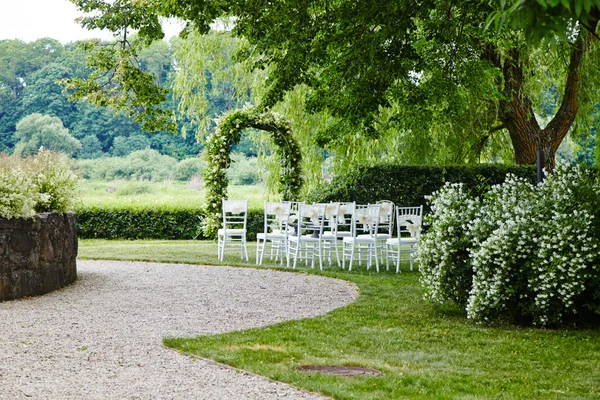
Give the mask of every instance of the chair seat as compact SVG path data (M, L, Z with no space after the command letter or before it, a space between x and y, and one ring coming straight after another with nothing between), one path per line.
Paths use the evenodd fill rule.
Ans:
M377 240L380 241L391 239L391 235L390 234L386 234L381 233L377 234ZM362 235L357 235L357 238L373 238L371 235L367 234L360 234Z
M351 243L364 244L368 244L375 243L376 241L372 236L368 235L358 235L360 236L352 237L344 237L343 239L343 243Z
M286 235L282 233L258 233L257 235L257 239L268 240L284 240L286 237Z
M246 230L244 229L219 229L218 231L218 235L222 236L225 235L225 231L226 232L228 236L235 235L244 235L246 234Z
M400 238L396 238L388 239L386 242L387 245L399 245L397 244L404 245L414 245L418 243L418 239L411 237L404 237Z
M301 237L295 236L290 236L288 237L288 241L294 242L298 242L300 238L302 242L311 242L318 243L321 239L317 237L316 238L311 235L302 235Z

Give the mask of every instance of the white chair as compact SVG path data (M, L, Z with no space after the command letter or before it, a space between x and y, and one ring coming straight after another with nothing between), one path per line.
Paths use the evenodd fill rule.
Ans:
M338 238L337 234L338 226L339 203L330 202L330 203L321 204L325 207L325 218L322 236L323 242L324 255L328 260L329 265L332 266L332 254L334 251L338 267L342 266L341 265L337 243Z
M263 232L257 234L256 262L258 266L262 264L265 248L270 242L270 253L269 255L271 260L279 258L280 264L283 264L283 259L287 250L288 226L288 219L290 215L291 205L289 202L284 203L280 202L265 202L264 211L264 228Z
M353 221L355 214L356 202L340 202L339 205L337 220L337 230L336 235L339 241L346 237L352 237L356 235L352 230L354 226Z
M354 261L366 261L368 270L372 264L374 258L377 272L379 272L379 258L382 241L378 238L381 204L370 204L368 205L357 205L355 208L355 214L352 231L355 236L343 238L343 259L342 268L345 268L346 260L349 259L349 270L350 272Z
M377 229L376 242L376 250L381 251L382 257L388 254L384 251L387 240L393 238L393 233L395 210L395 206L393 202L386 200L376 202L380 205L379 223ZM365 234L358 234L359 238L368 238L369 236L373 236L372 232ZM387 264L387 257L386 259L386 266Z
M389 269L389 260L393 261L396 266L396 273L399 272L402 250L404 246L408 252L410 264L410 270L413 271L413 261L417 246L419 242L422 225L422 215L423 205L416 207L396 207L397 237L386 240L386 269Z
M380 212L380 216L379 231L378 238L382 240L386 240L393 237L393 233L395 214L395 204L388 200L383 200L378 202L381 206Z
M248 200L222 200L223 216L223 227L218 230L218 259L223 262L225 251L240 249L241 258L243 261L244 255L247 262L248 258L246 239L247 228L246 230L248 208Z
M292 267L295 268L299 260L304 260L306 264L310 261L312 269L315 265L315 258L319 258L319 268L323 270L323 232L325 217L325 206L316 204L309 205L300 203L299 208L297 226L295 234L288 236L287 257L287 267L293 261Z

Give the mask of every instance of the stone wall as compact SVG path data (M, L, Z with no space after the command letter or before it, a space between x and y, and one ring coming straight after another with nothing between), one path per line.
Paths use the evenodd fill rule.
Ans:
M31 218L7 219L0 218L0 301L15 299L28 296L41 295L65 286L75 281L77 276L76 261L78 247L76 231L76 223L75 212L67 213L48 213L38 214Z

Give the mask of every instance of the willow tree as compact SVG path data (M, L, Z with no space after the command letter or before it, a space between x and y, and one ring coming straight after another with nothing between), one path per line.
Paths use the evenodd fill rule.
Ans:
M427 1L367 0L272 2L268 1L194 0L172 1L146 0L131 1L71 0L84 11L97 11L96 16L83 19L84 26L108 28L119 34L123 44L128 28L137 29L143 45L163 36L157 17L178 17L189 23L187 29L208 32L216 18L235 17L233 34L245 38L249 43L255 69L271 67L267 82L268 90L262 98L261 107L271 108L298 85L308 86L306 101L308 110L316 112L326 110L339 122L317 135L320 143L343 143L347 135L378 136L377 126L383 123L392 125L399 131L421 136L420 143L431 143L427 136L443 137L445 132L475 155L497 136L507 132L513 147L515 162L534 163L536 147L542 148L548 161L553 164L556 149L573 124L583 124L592 114L578 112L583 104L594 104L597 99L588 97L598 85L597 78L586 71L596 56L596 41L587 29L581 32L575 16L566 16L559 43L535 42L527 39L519 26L499 32L488 28L489 17L502 10L501 4L494 8L493 2L431 0ZM137 84L125 101L113 102L118 105L148 103L157 97L148 96L148 100L136 96L147 82L137 78L127 62L121 63L130 55L120 50L117 54L98 58L96 64L104 67L117 64L128 73L117 76L126 91L129 84ZM541 89L552 89L556 95L556 109L547 126L540 126L535 115ZM81 85L93 97L102 98L103 86Z

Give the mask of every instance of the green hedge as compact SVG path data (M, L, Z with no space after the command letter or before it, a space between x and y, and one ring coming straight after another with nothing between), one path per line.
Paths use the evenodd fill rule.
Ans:
M310 202L353 201L363 204L385 199L393 201L396 205L427 205L423 197L439 189L445 181L462 182L469 187L482 192L494 184L503 182L508 171L535 181L536 175L535 166L515 166L493 165L437 167L414 166L382 165L380 166L360 168L312 191L306 200ZM145 209L127 208L123 209L99 208L82 208L77 211L78 237L83 238L120 239L206 239L202 234L202 223L205 212L201 209ZM248 240L256 240L256 233L263 231L263 210L250 210L248 220Z
M380 200L389 200L398 205L407 206L428 205L424 197L441 188L445 182L461 182L478 193L486 192L491 185L504 182L507 173L512 173L535 182L537 178L535 166L497 165L482 164L473 166L421 166L383 165L368 167L362 167L335 178L329 183L316 188L308 194L307 201L312 202L347 201L355 201L359 204L373 203Z
M118 209L84 208L76 211L77 215L78 233L79 238L88 239L92 238L107 239L206 239L202 234L202 222L204 218L203 210L197 209L156 210L148 209ZM248 240L256 240L256 233L263 231L263 210L250 210L248 217Z

